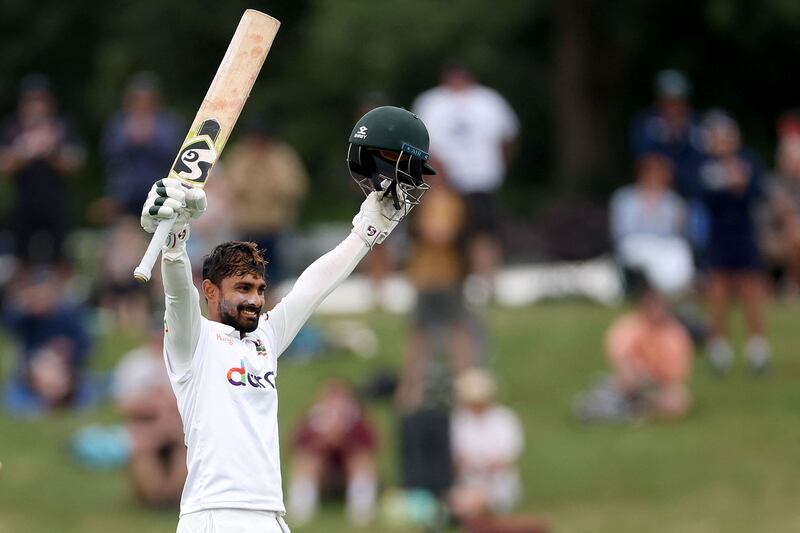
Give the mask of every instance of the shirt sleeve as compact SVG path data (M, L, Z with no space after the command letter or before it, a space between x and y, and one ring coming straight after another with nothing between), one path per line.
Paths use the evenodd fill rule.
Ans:
M162 252L162 274L165 297L165 330L164 347L167 364L171 373L179 378L189 370L194 352L199 340L201 327L201 317L198 292L192 281L191 266L184 241L174 249Z
M274 332L279 356L287 348L300 329L314 311L330 293L344 281L368 252L368 248L361 238L352 233L335 248L315 261L302 273L289 293L269 312L269 322Z

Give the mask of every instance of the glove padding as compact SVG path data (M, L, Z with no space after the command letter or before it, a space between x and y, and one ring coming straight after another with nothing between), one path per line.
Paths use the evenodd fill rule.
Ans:
M395 208L393 204L393 198L384 192L374 191L369 194L361 205L360 210L353 219L353 228L352 232L359 236L371 249L377 244L381 244L397 225L404 215L403 211ZM403 193L398 187L398 192Z
M147 233L154 233L160 221L173 219L173 223L171 231L164 246L173 247L189 238L188 221L201 216L206 209L207 205L206 193L201 189L184 187L179 180L172 178L165 178L154 183L144 204L141 216L141 226Z
M192 218L198 218L205 211L207 204L205 192L201 189L184 187L179 180L172 178L165 178L154 183L144 204L141 216L141 226L147 233L153 233L162 220L175 219L174 226L185 223Z

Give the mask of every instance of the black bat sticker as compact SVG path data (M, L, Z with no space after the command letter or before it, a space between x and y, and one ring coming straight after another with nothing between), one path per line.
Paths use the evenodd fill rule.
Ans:
M188 140L182 148L172 168L172 173L182 180L202 185L206 182L210 170L217 158L217 153L214 142L219 134L220 126L216 119L208 119L202 123L196 136Z

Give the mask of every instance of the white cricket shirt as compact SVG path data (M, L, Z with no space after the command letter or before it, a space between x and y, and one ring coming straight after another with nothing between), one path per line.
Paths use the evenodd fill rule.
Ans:
M184 244L162 253L162 271L166 301L164 353L168 371L184 426L188 473L181 501L181 515L201 510L221 508L253 509L284 513L280 466L277 411L279 386L277 360L313 311L336 286L351 273L369 249L358 236L351 234L339 246L313 263L298 279L292 290L268 315L262 315L256 330L243 336L232 327L201 317L198 292L192 283L191 270Z

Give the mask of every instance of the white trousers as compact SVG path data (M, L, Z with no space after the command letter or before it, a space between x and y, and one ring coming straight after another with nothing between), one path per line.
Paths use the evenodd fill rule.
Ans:
M280 514L273 512L242 509L210 509L186 514L181 516L177 528L177 533L291 533Z
M676 294L688 288L694 275L694 268L691 249L686 241L679 237L664 237L648 235L635 235L624 238L618 245L618 252L620 259L624 266L642 269L649 283L657 289L667 294Z

